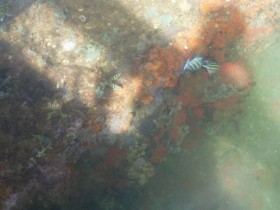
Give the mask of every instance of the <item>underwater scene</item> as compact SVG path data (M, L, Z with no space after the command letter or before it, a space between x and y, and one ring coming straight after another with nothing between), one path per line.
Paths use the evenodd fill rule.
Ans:
M7 210L280 210L280 2L276 0L51 0L0 0L0 209Z

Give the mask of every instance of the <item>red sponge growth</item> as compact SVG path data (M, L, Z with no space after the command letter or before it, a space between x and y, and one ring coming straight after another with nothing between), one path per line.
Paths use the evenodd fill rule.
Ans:
M247 70L244 66L242 62L227 62L223 64L222 64L220 68L221 75L220 79L222 83L225 83L233 85L237 87L238 88L248 88L252 82L250 78L250 71Z

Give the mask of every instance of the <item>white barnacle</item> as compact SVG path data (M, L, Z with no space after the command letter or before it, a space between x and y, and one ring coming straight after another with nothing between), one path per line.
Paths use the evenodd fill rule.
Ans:
M76 41L71 39L67 39L62 42L62 47L63 51L72 51L76 46Z
M83 15L81 15L78 17L81 22L85 23L87 20L87 18Z

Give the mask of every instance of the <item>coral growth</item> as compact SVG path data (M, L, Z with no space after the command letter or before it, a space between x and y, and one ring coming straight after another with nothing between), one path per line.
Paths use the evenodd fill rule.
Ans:
M147 62L144 64L143 69L144 78L148 80L144 80L145 84L146 87L157 86L170 87L174 87L177 83L178 78L178 74L177 74L181 64L182 60L180 54L178 54L175 50L171 48L167 48L167 49L156 46L156 47L152 48L148 54Z
M174 124L179 125L179 126L184 124L185 122L186 124L187 117L187 113L183 110L179 110L175 115L174 120Z
M113 167L119 167L121 163L125 160L126 155L126 151L118 148L112 148L107 151L106 156L105 162L106 166L110 168Z
M92 133L96 134L100 132L101 132L104 127L104 122L100 122L99 120L94 118L90 115L91 117L86 118L83 124L83 126L89 128L89 129Z
M188 53L185 51L187 50L191 52L198 50L203 47L202 46L201 29L201 27L195 27L190 30L183 31L176 34L175 39L173 45L176 49L186 57L188 56Z
M205 118L204 110L203 109L199 107L195 107L193 110L193 112L195 115L197 117L201 119Z
M185 141L182 146L183 148L187 150L191 150L198 146L198 144L201 142L197 140L187 140L189 141Z
M182 61L182 56L175 49L171 48L164 48L157 46L151 49L148 53L147 58L143 65L141 66L141 70L140 74L142 78L143 86L145 92L139 95L139 99L143 104L148 104L153 100L152 91L160 87L165 87L172 88L176 86L178 81L178 72L180 68Z
M157 47L151 51L151 55L157 57L161 64L161 68L159 69L155 69L153 70L159 73L155 73L155 76L157 76L161 77L162 81L161 82L163 83L162 86L167 87L175 87L177 83L177 79L178 79L177 73L180 67L182 62L182 58L180 54L175 50L172 48L165 49L163 48L157 48ZM154 61L152 60L148 60L152 62Z
M245 32L246 28L245 22L241 14L237 8L229 5L225 8L219 9L213 13L210 17L206 19L204 27L202 34L204 42L204 45L211 49L208 54L220 62L224 61L224 53L225 53L224 49L233 42L238 40L241 36Z
M145 184L148 180L150 177L154 175L154 168L151 163L147 160L145 158L146 154L145 152L147 145L143 144L141 145L135 145L135 147L129 148L127 158L128 164L129 164L127 174L129 178L134 180L138 182L141 185Z
M186 91L182 92L177 98L176 101L180 104L184 106L193 107L195 107L201 104L202 102L202 100L194 96L188 91Z
M224 4L222 0L203 0L205 1L201 1L200 6L200 10L201 14L205 15L210 13L215 12L220 9L220 8L224 6Z
M164 145L162 144L158 144L154 151L153 152L151 158L151 163L157 164L161 163L164 159L166 155L166 151L167 151Z
M189 54L198 54L208 55L213 58L219 62L224 61L225 53L225 48L233 42L238 40L245 31L246 27L243 17L237 8L232 5L228 3L225 3L219 0L209 0L205 2L203 1L200 6L201 13L204 14L201 18L200 23L195 26L189 30L184 31L180 32L176 35L175 40L173 44L177 50L185 54L186 57Z
M242 62L237 61L235 62L231 62L223 63L220 68L220 73L221 71L220 78L220 82L223 83L230 84L238 88L248 88L252 82L250 78L250 71L247 70Z
M180 130L179 128L174 126L175 127L173 127L169 130L170 134L171 137L173 141L181 141L181 137Z
M152 95L145 93L144 93L140 95L139 100L141 103L146 105L151 103L153 101L154 97Z

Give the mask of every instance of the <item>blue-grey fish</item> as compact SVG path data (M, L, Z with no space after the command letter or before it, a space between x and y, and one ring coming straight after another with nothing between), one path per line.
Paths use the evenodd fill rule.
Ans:
M183 68L183 71L181 72L188 72L193 73L203 68L205 68L209 75L211 75L217 71L220 67L218 63L214 60L208 57L204 56L196 56L192 58L187 60Z
M0 20L1 22L5 20L4 19L6 15L6 9L7 11L6 3L0 0Z

